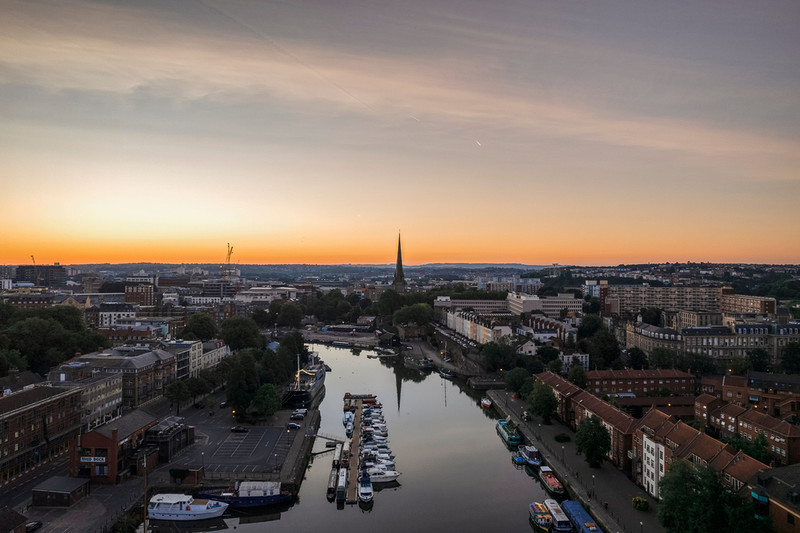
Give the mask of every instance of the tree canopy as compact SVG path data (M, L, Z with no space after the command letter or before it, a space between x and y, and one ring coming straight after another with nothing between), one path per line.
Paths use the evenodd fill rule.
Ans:
M743 533L747 532L766 533L772 531L770 519L756 519L752 499L740 497L721 481L720 475L712 467L705 465L695 467L684 461L675 461L660 482L659 488L661 499L658 509L658 519L668 533Z
M576 432L576 450L580 453L584 453L587 463L592 467L596 467L600 465L610 450L611 448L611 440L609 431L595 415L581 419Z
M188 319L182 335L186 338L195 338L203 341L207 341L215 338L217 334L217 328L213 318L207 313L202 312L192 314Z
M265 341L259 330L258 326L252 318L239 315L237 315L223 321L221 325L221 335L226 344L234 351L245 348L260 348L264 346Z
M532 392L529 397L528 407L531 412L536 415L542 417L544 423L549 425L551 417L555 414L558 405L558 401L551 389L547 385L542 382L537 380L534 384Z
M525 368L517 367L505 373L505 378L506 388L516 393L520 393L525 385L531 378L529 373Z

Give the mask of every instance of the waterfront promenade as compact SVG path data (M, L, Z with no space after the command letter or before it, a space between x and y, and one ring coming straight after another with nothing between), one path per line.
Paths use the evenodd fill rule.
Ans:
M657 533L665 531L657 519L657 502L650 497L621 471L607 461L598 468L590 468L583 455L577 455L574 431L557 421L549 425L541 424L541 420L535 417L530 421L522 421L521 412L527 408L523 400L512 397L511 391L493 390L488 393L498 411L511 418L527 441L539 448L546 461L556 472L559 478L568 488L571 495L587 507L606 533ZM645 497L651 506L645 513L634 509L630 500L636 496ZM572 438L569 442L559 443L553 439L558 433L565 433Z

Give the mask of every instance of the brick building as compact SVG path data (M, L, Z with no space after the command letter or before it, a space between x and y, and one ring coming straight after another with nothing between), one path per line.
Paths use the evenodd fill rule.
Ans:
M51 460L68 450L70 439L78 434L81 424L81 394L79 389L40 385L0 397L0 485L5 485L18 476L43 462Z
M157 418L141 409L137 409L112 422L80 436L71 441L69 468L71 477L88 477L94 482L102 484L116 484L130 476L136 468L139 448L144 442L147 430L159 423Z
M637 423L636 419L587 392L583 391L575 395L571 399L574 411L574 418L573 429L577 429L582 419L594 416L600 419L603 425L609 432L611 440L611 447L608 454L608 458L618 469L629 471L631 464L628 452L631 448L633 431Z
M669 369L660 369L642 370L625 369L621 370L595 370L587 372L587 390L596 395L606 394L612 396L622 394L633 394L637 396L646 396L665 389L669 390L671 394L678 396L689 395L694 395L696 390L696 379L694 375L679 370Z

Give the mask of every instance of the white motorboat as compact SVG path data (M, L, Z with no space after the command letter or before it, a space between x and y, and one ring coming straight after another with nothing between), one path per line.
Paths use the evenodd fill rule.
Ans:
M228 507L228 503L205 499L194 499L191 495L179 494L157 494L151 498L148 507L148 517L153 519L182 521L201 520L220 517Z
M359 481L358 496L359 500L365 503L372 501L374 492L370 476L363 474L359 477Z
M376 467L381 468L385 470L394 470L396 467L394 461L388 460L390 461L385 460L375 459L370 459L362 461L363 468L369 468Z
M369 476L372 483L377 483L390 482L395 480L401 475L399 472L392 470L385 470L381 468L377 467L371 467L366 470L366 472Z

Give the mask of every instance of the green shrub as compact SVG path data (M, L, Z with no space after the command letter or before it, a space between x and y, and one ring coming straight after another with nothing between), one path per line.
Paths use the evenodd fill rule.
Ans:
M649 503L648 500L642 497L633 497L632 500L632 504L635 509L642 511L647 511L649 507Z
M558 442L561 443L568 442L572 439L570 436L564 433L560 433L556 435L555 435L554 439Z

